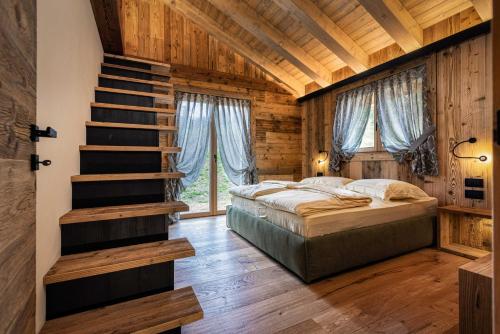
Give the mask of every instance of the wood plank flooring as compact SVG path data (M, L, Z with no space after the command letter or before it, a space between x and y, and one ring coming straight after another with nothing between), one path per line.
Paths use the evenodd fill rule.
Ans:
M458 267L470 260L432 249L426 249L335 276L307 286L295 276L265 255L225 226L225 216L184 220L170 228L171 238L188 237L198 256L176 261L175 289L192 285L205 313L204 319L193 324L183 327L183 333L395 333L458 333Z

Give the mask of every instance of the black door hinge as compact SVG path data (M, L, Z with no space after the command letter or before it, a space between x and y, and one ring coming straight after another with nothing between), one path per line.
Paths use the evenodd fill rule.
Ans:
M39 141L39 137L42 137L57 138L57 131L51 127L47 127L46 130L40 130L38 126L34 124L31 124L30 129L30 138L32 142L37 142Z

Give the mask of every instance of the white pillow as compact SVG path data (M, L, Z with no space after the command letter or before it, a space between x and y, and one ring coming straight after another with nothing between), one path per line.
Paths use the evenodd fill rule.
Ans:
M409 183L397 180L385 179L363 179L351 182L343 187L345 189L365 194L371 196L379 198L383 200L414 199L416 199L428 196L423 190L416 186Z
M317 184L324 185L334 187L341 187L353 181L352 179L341 177L320 176L322 177L314 177L306 178L299 182L302 184L310 184L308 185Z

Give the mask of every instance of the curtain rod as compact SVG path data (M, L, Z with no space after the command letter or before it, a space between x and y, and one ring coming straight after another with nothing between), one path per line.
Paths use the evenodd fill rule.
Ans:
M306 95L297 99L297 102L301 103L310 99L327 93L331 91L367 78L373 75L392 68L398 66L402 65L413 60L455 45L483 34L488 34L491 30L491 20L490 20L477 25L437 41L414 51L401 56L384 63L360 73L352 76Z
M214 97L221 98L231 98L243 100L247 100L251 102L254 100L250 95L242 93L235 93L222 91L218 90L203 88L192 87L174 84L174 88L175 92L207 95Z

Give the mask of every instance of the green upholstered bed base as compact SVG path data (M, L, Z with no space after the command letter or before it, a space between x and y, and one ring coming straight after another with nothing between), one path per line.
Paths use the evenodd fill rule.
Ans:
M230 206L227 210L227 226L290 270L307 283L342 271L385 259L425 247L433 245L435 241L435 216L425 216L355 229L343 231L317 237L309 238L301 236L274 224L262 218L256 217L246 212Z

